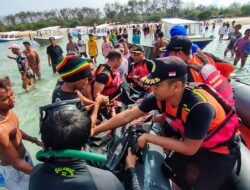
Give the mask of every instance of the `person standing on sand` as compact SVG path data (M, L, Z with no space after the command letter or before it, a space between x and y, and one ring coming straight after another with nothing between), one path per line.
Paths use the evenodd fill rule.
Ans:
M24 48L25 46L25 50L23 52L27 58L28 62L28 65L32 70L35 78L35 74L38 78L39 79L41 79L41 67L39 55L32 47L31 49L31 45L30 42L26 41L24 43L23 41Z
M58 60L62 58L63 56L63 52L62 48L58 45L57 46L56 41L54 37L51 37L50 36L49 41L51 45L47 47L48 63L51 68L52 65L53 72L55 75L56 71L56 67Z
M243 68L247 59L247 58L250 53L245 51L246 49L247 44L249 44L250 42L250 28L246 29L246 30L244 34L245 35L244 37L239 39L235 42L234 48L235 54L234 65L235 67L240 59L241 59L241 68Z
M7 57L10 59L16 60L19 71L21 75L21 78L23 82L22 87L27 91L29 85L32 85L33 72L32 72L31 68L29 68L27 59L25 55L20 51L20 49L19 45L15 44L11 44L8 49L9 49L13 52L12 53L16 55L16 57L13 57L8 55Z
M38 141L36 137L32 137L22 131L19 127L19 121L17 116L12 110L15 104L15 97L13 93L11 81L10 81L9 77L0 78L0 140L0 173L3 177L5 183L5 187L9 190L28 190L29 176L33 168L33 164L30 156L28 152L25 148L22 142L23 139L29 141L38 145L38 146L42 146L42 142Z

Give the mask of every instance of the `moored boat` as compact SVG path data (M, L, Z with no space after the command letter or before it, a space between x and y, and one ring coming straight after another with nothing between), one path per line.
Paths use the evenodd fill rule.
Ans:
M1 33L0 36L0 43L12 41L16 41L24 39L25 38L21 36L19 32L15 31L12 31L10 32Z
M199 46L200 49L204 49L213 39L213 37L206 37L202 36L201 31L201 25L199 21L188 20L184 19L176 18L165 18L161 20L162 24L162 29L164 33L166 38L170 39L171 38L170 31L173 26L180 25L185 27L187 31L187 35L193 43L194 43Z
M38 44L43 45L49 44L49 39L50 37L54 37L56 40L57 41L62 39L63 37L61 30L60 32L60 28L59 26L55 26L53 27L49 27L41 29L36 31L36 36L34 36L34 39Z
M81 36L87 35L88 31L88 27L84 26L76 26L78 27L73 28L71 33L73 37L77 37L78 35L79 34L83 35Z

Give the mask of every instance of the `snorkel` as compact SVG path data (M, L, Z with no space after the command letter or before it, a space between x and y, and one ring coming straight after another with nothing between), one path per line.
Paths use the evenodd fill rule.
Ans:
M80 113L80 117L86 117L88 121L89 117L86 109L84 105L82 105L80 100L78 99L74 99L55 103L40 107L40 126L44 131L46 127L47 128L52 127L57 127L55 125L59 124L55 121L52 119L57 118L58 120L57 115L60 114L63 110L66 114L67 113L73 112ZM89 161L101 162L102 163L107 161L107 156L105 155L93 153L90 152L73 149L67 149L69 148L62 149L60 148L55 150L51 144L53 144L53 142L48 140L47 145L46 145L44 150L41 150L37 152L36 157L39 161L46 162L50 162L58 158L63 159L74 158ZM66 129L73 133L73 129L67 126L71 124L67 123L67 119L64 121L62 121L62 130ZM45 125L49 122L47 121L52 121L52 125ZM88 139L82 139L84 145ZM88 126L86 126L86 128L83 127L85 131L88 131ZM58 137L62 137L58 133ZM66 124L63 125L63 124L66 120ZM48 142L52 143L48 145ZM43 141L45 138L44 136L44 139L42 138ZM90 130L89 132L86 133L90 133ZM78 132L77 129L76 132Z

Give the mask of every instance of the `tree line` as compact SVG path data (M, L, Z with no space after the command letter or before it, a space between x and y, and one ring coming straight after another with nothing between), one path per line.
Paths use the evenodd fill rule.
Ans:
M19 30L19 31L26 30L36 30L45 27L59 25L63 27L73 27L80 25L92 26L95 24L100 24L106 22L115 22L124 23L150 21L158 22L165 17L176 17L197 20L205 20L219 16L231 17L238 16L250 16L250 2L246 4L242 5L236 2L227 7L219 8L211 5L207 6L201 5L195 6L194 2L185 3L181 0L129 0L125 5L118 2L110 3L106 3L102 11L98 9L84 7L71 9L70 8L58 9L54 9L49 11L39 12L31 12L33 11L22 12L4 17L0 21L0 31Z

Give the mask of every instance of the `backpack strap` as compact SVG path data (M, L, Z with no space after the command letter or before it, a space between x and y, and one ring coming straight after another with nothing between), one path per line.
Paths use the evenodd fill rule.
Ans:
M188 64L188 67L197 71L198 73L203 67L203 66L211 62L204 56L204 54L199 51L198 51L193 55L196 55L200 60L201 58L202 64L199 66L200 65Z
M202 60L203 66L209 63L210 63L210 62L202 52L198 51L195 53L196 56Z

